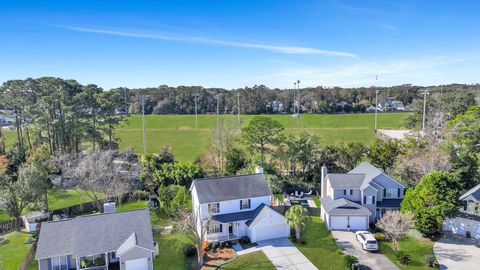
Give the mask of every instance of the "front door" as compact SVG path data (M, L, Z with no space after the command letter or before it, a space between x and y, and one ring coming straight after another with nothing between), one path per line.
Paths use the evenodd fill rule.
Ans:
M233 223L229 223L229 234L233 234Z

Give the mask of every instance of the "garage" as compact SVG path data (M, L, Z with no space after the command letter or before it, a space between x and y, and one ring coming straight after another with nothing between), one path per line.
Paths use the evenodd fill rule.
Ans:
M368 216L331 216L331 222L330 229L333 230L367 230L368 228Z
M283 224L274 225L266 227L258 227L253 229L252 237L255 239L251 240L256 242L259 241L272 239L284 237L288 237L290 229L288 224L283 223Z
M129 260L125 261L125 269L128 270L146 270L148 269L148 265L147 258L140 258L142 259Z
M443 230L458 235L465 237L466 237L469 233L470 237L480 239L480 222L475 220L458 217L456 218L446 218L443 224Z

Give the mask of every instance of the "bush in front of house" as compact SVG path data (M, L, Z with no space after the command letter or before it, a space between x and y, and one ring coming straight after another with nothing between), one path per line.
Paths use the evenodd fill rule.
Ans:
M344 260L345 264L348 269L351 269L353 264L358 263L358 258L352 255L346 255L345 257L344 255Z
M384 233L378 232L374 234L374 238L378 241L384 241L386 238Z
M409 264L411 260L411 256L402 251L400 251L395 254L396 259L398 260L400 264L404 265L408 265Z
M184 256L187 257L191 257L195 255L196 253L196 249L194 245L192 244L187 244L183 249Z
M251 241L249 237L248 236L244 236L242 237L241 237L239 241L240 241L240 243L244 244L248 244L252 242Z
M434 268L438 268L439 265L436 258L432 253L431 255L429 255L425 256L424 261L426 267Z

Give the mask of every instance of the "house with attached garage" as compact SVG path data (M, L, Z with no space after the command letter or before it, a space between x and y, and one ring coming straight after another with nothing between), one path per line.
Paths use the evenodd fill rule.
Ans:
M469 190L459 198L463 205L459 210L457 216L454 218L448 218L444 220L443 226L443 230L455 234L467 237L475 238L480 240L480 184Z
M290 227L285 220L284 216L271 207L272 194L261 168L257 168L256 174L200 179L195 179L192 184L190 189L192 196L192 200L194 215L206 225L208 225L206 239L208 242L231 241L240 239L244 236L248 236L252 242L277 238L286 237L290 236Z
M322 166L321 170L321 216L328 229L333 230L367 230L370 224L380 218L385 211L399 209L405 193L405 187L394 179L367 162L364 162L349 172L347 173L328 173L326 166Z
M154 244L149 209L131 211L107 213L94 215L80 216L75 218L58 221L42 222L36 252L36 258L39 270L66 270L73 269L106 270L110 269L129 270L153 270L153 257L158 254L158 246Z

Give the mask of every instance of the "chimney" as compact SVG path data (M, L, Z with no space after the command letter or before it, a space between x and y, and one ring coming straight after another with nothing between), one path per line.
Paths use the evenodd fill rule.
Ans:
M327 188L326 179L328 173L327 168L324 163L321 168L321 196L322 198L326 196L327 195L326 188Z
M258 174L263 174L264 172L263 167L259 166L256 166L255 169L255 173Z
M108 214L115 213L116 211L116 206L115 202L106 202L108 203L104 203L103 208L104 206L104 214Z

